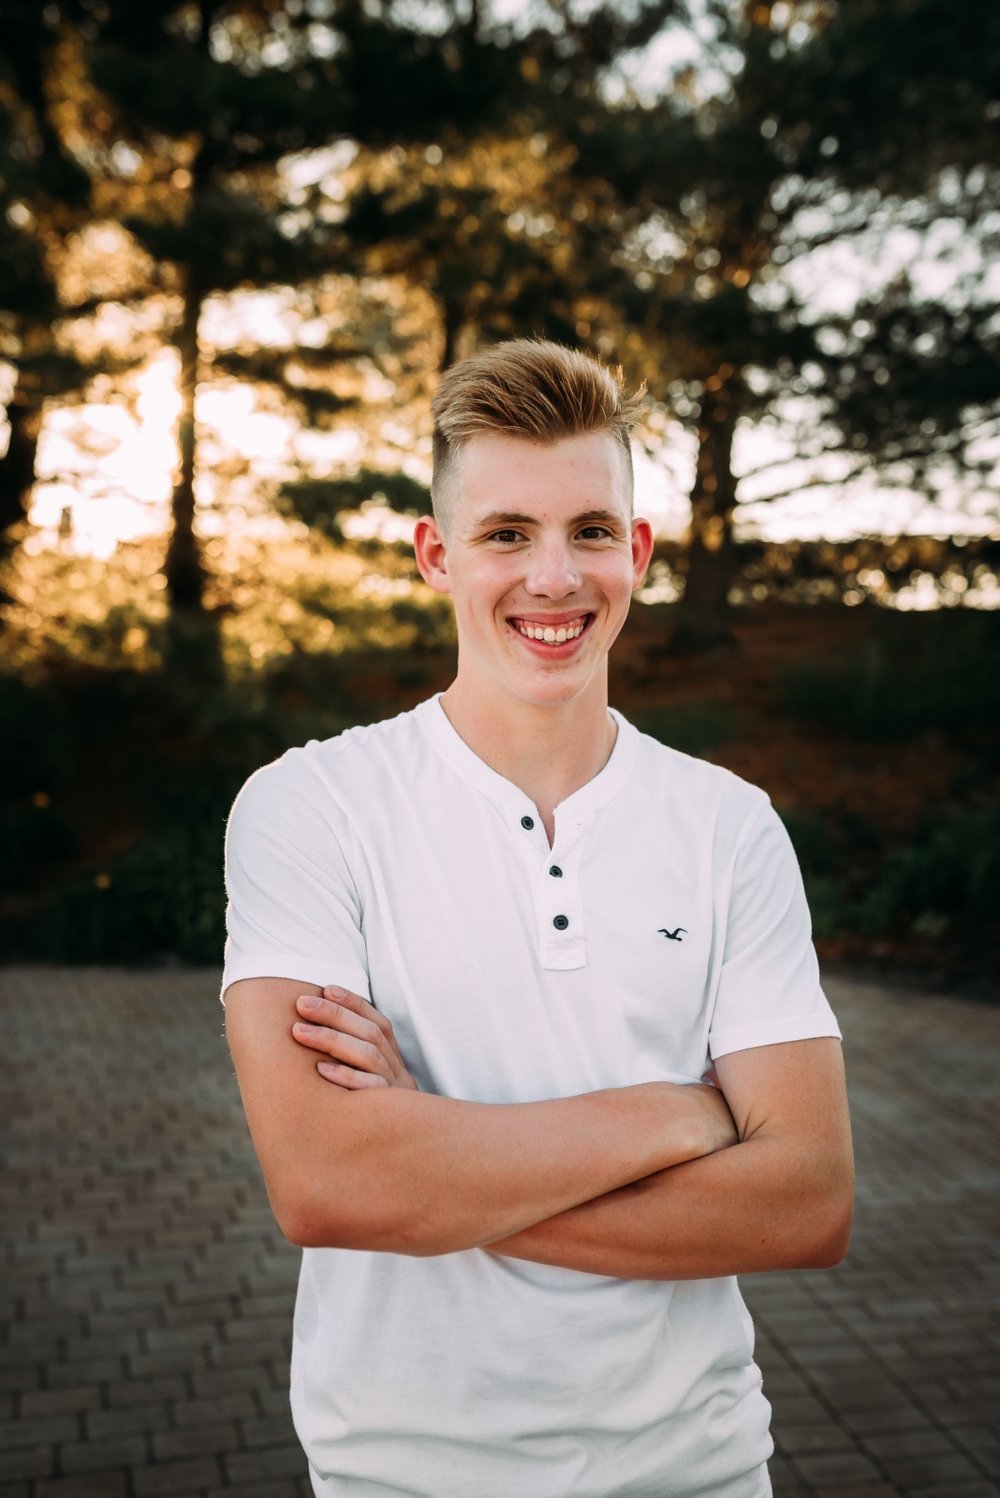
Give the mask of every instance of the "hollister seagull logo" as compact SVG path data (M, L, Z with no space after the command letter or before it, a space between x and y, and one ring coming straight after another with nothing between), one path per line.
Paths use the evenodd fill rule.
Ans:
M682 932L686 932L686 928L677 927L674 931L670 931L665 928L659 928L659 934L663 934L667 940L680 941Z

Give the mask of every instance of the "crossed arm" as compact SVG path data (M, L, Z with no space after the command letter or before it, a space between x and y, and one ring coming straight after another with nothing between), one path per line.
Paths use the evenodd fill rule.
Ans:
M275 1214L285 1234L299 1243L430 1255L478 1246L512 1257L627 1278L699 1278L768 1269L829 1265L843 1257L850 1225L853 1175L840 1046L823 1038L735 1053L716 1063L722 1089L654 1083L529 1104L477 1105L418 1093L384 1018L357 996L274 978L234 983L227 993L227 1030L247 1115Z

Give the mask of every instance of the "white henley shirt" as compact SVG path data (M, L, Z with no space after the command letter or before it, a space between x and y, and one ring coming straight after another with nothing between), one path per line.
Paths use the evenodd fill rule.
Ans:
M764 793L725 770L664 747L615 714L617 741L604 770L556 808L553 846L527 796L471 752L434 698L394 719L292 750L251 777L235 802L227 832L228 933L223 990L239 979L278 976L318 985L337 983L365 996L391 1019L401 1051L420 1089L460 1099L517 1103L654 1080L689 1082L712 1077L712 1059L745 1048L840 1033L820 986L801 877L787 834ZM758 1498L768 1493L769 1409L753 1359L752 1325L733 1277L671 1283L623 1280L524 1262L474 1250L430 1258L310 1248L303 1255L293 1335L291 1406L318 1495L343 1498Z

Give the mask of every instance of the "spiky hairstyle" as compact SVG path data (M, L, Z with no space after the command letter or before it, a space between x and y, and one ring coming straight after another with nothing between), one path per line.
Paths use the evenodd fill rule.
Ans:
M617 440L624 454L629 491L632 485L632 463L629 435L639 416L646 387L627 393L621 369L607 367L589 354L544 340L520 339L505 342L452 366L444 375L431 402L434 419L432 497L435 515L444 530L451 517L451 478L463 446L476 434L493 432L544 444L594 432L607 432Z

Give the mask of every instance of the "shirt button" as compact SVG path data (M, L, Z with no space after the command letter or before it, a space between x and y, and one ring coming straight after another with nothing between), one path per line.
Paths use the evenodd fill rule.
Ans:
M568 917L563 914L559 914L553 918L553 926L560 931L567 929L569 922Z
M549 870L550 876L556 878L560 878L564 875L562 869L557 865L552 865Z
M532 817L526 815L521 818L521 826L526 830L532 830L534 826L534 821Z

